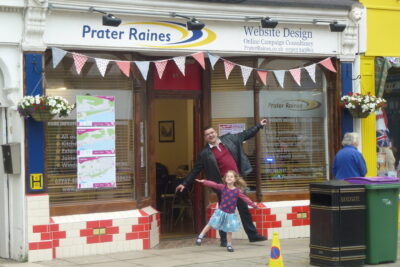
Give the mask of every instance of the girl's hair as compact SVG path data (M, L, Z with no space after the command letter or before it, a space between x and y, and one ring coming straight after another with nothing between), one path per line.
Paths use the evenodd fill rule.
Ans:
M227 171L223 178L223 183L226 184L226 177L228 173L232 173L234 175L235 179L235 181L234 186L238 188L239 188L243 193L247 186L247 185L243 178L236 172L232 170L228 170L230 171Z

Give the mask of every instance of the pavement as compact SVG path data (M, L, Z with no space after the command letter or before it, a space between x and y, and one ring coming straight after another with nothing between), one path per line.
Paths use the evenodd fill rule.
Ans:
M158 246L152 249L141 251L133 251L82 257L67 258L31 263L25 263L6 260L0 258L0 267L47 267L51 266L58 267L63 266L108 267L127 267L131 266L144 267L170 267L174 266L197 267L214 267L227 266L231 267L260 266L268 266L271 244L271 240L260 242L250 243L246 240L234 240L233 244L235 252L231 253L226 251L226 248L219 247L219 240L213 239L205 239L202 246L196 246L194 237L171 240L162 240ZM287 267L298 267L309 266L309 238L299 238L295 239L282 239L280 242L284 265ZM391 267L400 266L399 249L400 247L398 243L398 255L397 262L377 265L373 266Z

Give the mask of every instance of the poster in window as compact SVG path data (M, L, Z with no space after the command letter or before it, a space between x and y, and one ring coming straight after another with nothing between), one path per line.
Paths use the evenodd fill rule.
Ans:
M175 142L175 138L174 121L159 121L159 142Z

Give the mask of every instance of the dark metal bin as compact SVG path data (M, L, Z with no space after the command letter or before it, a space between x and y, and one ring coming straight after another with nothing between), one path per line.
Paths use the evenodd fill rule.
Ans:
M341 180L321 183L314 183L310 184L310 264L317 266L363 266L366 257L365 230L365 219L366 213L365 190L364 185L353 185Z

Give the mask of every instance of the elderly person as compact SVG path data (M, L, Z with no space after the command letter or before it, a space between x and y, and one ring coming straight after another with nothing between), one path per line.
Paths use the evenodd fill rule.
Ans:
M343 148L337 153L334 159L333 168L333 175L338 179L343 179L353 177L364 177L367 172L366 164L364 159L362 155L357 149L359 142L359 137L358 133L353 132L349 133L346 133L342 141Z

